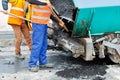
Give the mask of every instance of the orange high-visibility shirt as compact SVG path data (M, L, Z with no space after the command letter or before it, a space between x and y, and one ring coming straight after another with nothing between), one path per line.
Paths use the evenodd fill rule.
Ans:
M44 6L31 5L32 9L32 11L31 16L32 14L31 19L33 23L43 24L47 24L51 21L50 20L51 11L48 5Z
M25 3L26 5L25 0L9 0L9 4L10 2L12 6L10 10L10 13L18 16L24 17L24 13ZM23 24L22 23L22 19L18 18L14 16L12 16L10 15L8 19L8 24L19 25Z

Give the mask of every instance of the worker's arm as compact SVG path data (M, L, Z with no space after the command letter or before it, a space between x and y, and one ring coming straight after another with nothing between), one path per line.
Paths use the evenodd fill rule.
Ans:
M15 3L17 1L15 0L2 0L2 6L4 10L8 10L8 2L11 3Z
M27 0L30 4L41 5L47 5L47 3L41 2L37 0Z

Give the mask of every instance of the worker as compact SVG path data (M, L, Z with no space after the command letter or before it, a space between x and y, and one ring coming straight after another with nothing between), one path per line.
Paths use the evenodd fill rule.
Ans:
M20 46L21 48L22 39L22 35L23 35L28 45L30 51L31 51L32 45L31 37L29 31L29 30L25 22L26 21L22 19L14 16L9 15L8 20L8 24L11 25L12 28L14 32L15 36L15 53L16 55L14 56L20 59L24 59L25 58L21 53L21 49ZM2 4L4 11L5 14L8 14L7 9L8 11L8 3L12 3L11 4L10 14L13 14L17 16L25 17L25 16L27 9L27 4L25 0L2 0Z
M48 44L47 39L47 28L48 28L47 24L49 24L50 20L51 13L50 6L46 4L49 3L44 0L29 0L30 5L31 3L32 12L31 16L32 24L33 31L32 36L32 48L30 56L29 65L29 70L33 72L37 72L39 69L39 68L44 67L49 68L53 67L53 64L51 64L47 62L47 58L46 53ZM65 24L62 22L57 20L57 19L53 19L58 22L60 22L58 23L62 26ZM37 62L39 62L39 67L38 67Z

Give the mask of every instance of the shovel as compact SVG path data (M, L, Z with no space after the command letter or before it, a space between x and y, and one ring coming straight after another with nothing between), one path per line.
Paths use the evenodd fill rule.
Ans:
M64 23L58 16L55 12L53 8L52 9L52 5L50 1L48 0L46 0L48 5L49 5L49 6L54 17L57 17L55 18L59 21L62 21ZM66 26L65 25L61 26L68 32L68 30Z

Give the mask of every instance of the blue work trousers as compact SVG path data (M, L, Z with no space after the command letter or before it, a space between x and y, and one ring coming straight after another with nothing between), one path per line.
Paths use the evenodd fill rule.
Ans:
M45 24L37 24L33 23L32 26L33 30L32 37L32 50L30 56L29 67L33 67L37 66L37 62L39 62L39 65L42 65L47 64L47 60L46 53L48 44L47 39L47 27L49 27Z

